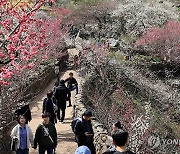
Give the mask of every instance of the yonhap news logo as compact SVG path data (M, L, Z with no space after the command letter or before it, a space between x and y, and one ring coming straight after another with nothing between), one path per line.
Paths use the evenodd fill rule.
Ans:
M148 140L148 146L152 149L158 148L159 146L164 145L175 145L180 146L180 139L161 139L159 136L153 135L149 137Z
M161 142L159 136L152 135L154 136L150 136L148 139L148 147L149 145L151 149L154 149L158 147L158 145L159 147L161 143L159 142Z

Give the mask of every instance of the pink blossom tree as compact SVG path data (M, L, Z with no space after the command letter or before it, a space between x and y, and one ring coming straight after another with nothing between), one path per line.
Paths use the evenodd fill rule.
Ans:
M45 70L50 71L48 63L47 60L61 56L61 52L60 49L61 45L64 41L63 40L64 35L68 32L68 27L66 24L62 24L63 18L68 12L68 10L60 8L53 8L47 13L39 11L40 7L46 2L44 0L36 1L32 4L21 3L21 0L19 0L16 4L12 4L10 0L2 0L0 3L0 89L0 98L1 96L0 105L0 115L3 117L0 123L4 127L8 127L9 123L13 120L12 116L18 104L23 105L29 102L36 94L40 92L39 87L31 88L34 83L37 84L39 79L40 74L45 85L46 84L47 74L39 70Z
M180 61L180 22L172 20L167 22L164 27L160 27L154 28L149 29L146 33L144 33L142 37L136 41L135 45L138 47L142 47L146 50L147 49L151 51L150 55L155 56L161 57L164 61L173 62L179 63Z
M63 17L68 11L64 9L53 9L53 16L44 18L38 18L36 15L38 10L45 2L44 0L36 1L35 0L34 4L21 3L21 0L17 2L14 6L9 0L4 0L0 2L1 11L0 12L0 25L1 23L0 30L0 85L7 85L11 81L13 76L20 76L25 70L30 69L40 64L43 60L47 59L48 55L51 55L56 52L61 43L63 35L67 32L67 28L62 26L61 22ZM51 1L54 2L54 0Z

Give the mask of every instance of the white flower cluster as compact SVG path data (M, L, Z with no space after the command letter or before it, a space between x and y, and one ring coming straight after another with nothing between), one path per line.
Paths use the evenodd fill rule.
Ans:
M166 21L173 19L178 20L178 14L175 6L174 8L173 3L170 2L165 0L160 1L158 0L146 0L144 3L143 0L127 0L122 3L120 3L116 10L115 10L111 16L116 18L116 25L121 25L122 23L122 19L124 20L123 22L126 33L135 36L137 36L149 28L163 25Z
M131 129L132 133L129 140L130 140L130 145L129 145L131 148L132 149L138 154L140 149L145 142L145 140L142 140L143 136L145 137L145 134L150 128L151 114L152 110L150 102L145 102L144 111L145 111L145 115L136 116L132 117Z

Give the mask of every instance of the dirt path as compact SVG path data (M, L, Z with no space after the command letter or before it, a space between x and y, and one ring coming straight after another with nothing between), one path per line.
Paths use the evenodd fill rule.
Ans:
M58 139L57 154L74 154L75 150L77 146L75 142L74 141L74 135L71 129L70 123L71 125L72 117L73 107L71 107L66 109L66 115L64 123L62 124L58 122L56 125L56 127L58 135ZM41 112L42 114L42 102L46 96L47 89L48 90L50 90L54 86L55 80L53 80L42 93L36 97L32 106L32 119L34 119L30 122L30 126L32 129L34 134L37 127L41 122L42 124ZM79 83L80 80L78 76L75 71L71 70L70 70L63 72L61 76L61 79L66 79L69 75L70 72L73 72L75 77ZM38 154L38 150L31 149L30 152L30 154ZM73 90L71 100L72 98L72 102L74 102L75 94L75 93ZM71 49L71 53L73 54L74 53ZM75 51L75 55L77 53L76 49ZM68 102L67 103L68 105Z

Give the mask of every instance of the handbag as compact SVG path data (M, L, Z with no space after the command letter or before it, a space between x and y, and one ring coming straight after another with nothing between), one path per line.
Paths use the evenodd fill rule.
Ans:
M52 100L54 111L57 112L58 110L57 102L56 101L54 97L53 96Z
M16 138L12 138L11 142L10 143L10 147L11 151L17 151L17 143L18 139Z
M58 110L58 106L57 105L53 103L54 111L57 112Z

